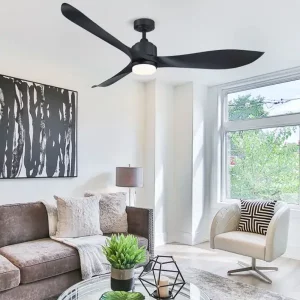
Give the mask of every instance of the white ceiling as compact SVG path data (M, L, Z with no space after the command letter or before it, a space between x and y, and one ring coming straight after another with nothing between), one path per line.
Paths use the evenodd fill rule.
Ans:
M220 71L176 69L159 69L153 78L157 78L167 82L178 83L196 79L201 83L211 85L240 79L300 65L300 0L225 0L153 0L149 1L133 0L111 0L107 1L95 0L72 0L66 1L77 8L101 26L130 47L140 39L140 34L133 30L133 20L142 17L153 18L156 22L156 30L148 34L148 39L158 47L159 55L175 55L209 50L230 48L265 51L265 55L256 62L248 66L232 70ZM61 0L38 0L14 1L0 0L1 7L0 14L0 55L4 53L21 56L25 59L34 59L47 62L62 68L68 68L77 76L87 77L91 84L97 84L107 79L122 69L128 62L127 56L64 18L60 11Z

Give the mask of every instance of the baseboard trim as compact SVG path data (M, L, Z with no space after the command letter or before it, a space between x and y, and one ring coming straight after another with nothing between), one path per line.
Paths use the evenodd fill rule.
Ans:
M200 231L195 233L194 234L193 241L193 245L196 245L202 243L207 242L209 241L209 237L207 233L207 232Z
M296 260L300 260L300 246L290 246L292 245L288 246L287 250L283 256L287 258L296 259Z
M174 243L174 242L187 245L192 245L192 235L191 233L183 232L178 232L174 233L171 233L167 235L167 242L170 243Z
M162 233L155 234L155 247L158 246L163 245L167 243L167 234L166 232L162 232Z

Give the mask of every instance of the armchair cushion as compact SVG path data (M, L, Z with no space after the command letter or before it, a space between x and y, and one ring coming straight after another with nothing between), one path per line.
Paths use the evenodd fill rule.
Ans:
M247 256L255 258L265 260L266 236L254 233L237 231L232 231L224 233L215 236L214 241L215 248Z
M241 200L241 215L238 229L239 231L250 232L265 235L267 234L268 227L274 214L274 209L277 201L267 201L245 200Z

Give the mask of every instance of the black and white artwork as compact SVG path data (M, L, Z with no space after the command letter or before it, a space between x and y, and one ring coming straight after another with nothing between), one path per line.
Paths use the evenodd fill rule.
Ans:
M0 74L0 179L14 178L63 177L76 177L77 175L77 99L77 92L65 89L6 76Z

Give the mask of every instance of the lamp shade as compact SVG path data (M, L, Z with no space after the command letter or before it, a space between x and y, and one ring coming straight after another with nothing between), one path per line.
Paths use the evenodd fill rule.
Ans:
M123 187L143 187L143 168L137 167L117 167L116 170L116 186Z

